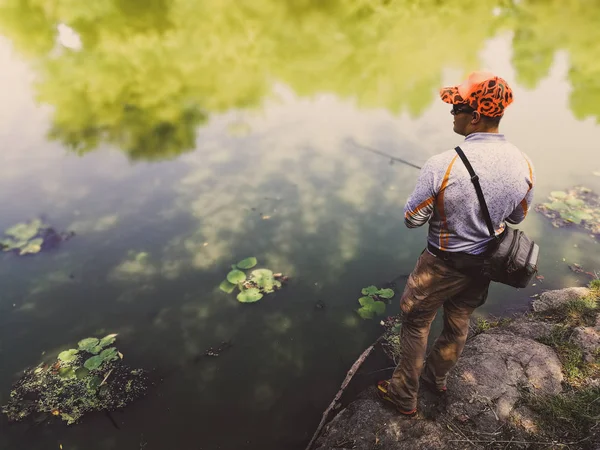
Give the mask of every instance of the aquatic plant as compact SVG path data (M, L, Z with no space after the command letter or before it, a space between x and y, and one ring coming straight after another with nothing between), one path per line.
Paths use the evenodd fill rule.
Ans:
M385 313L386 305L382 299L388 300L394 296L394 291L388 288L380 289L373 285L361 289L363 296L358 300L361 307L357 309L357 313L364 319L371 319L378 315Z
M575 225L590 232L597 238L600 234L600 197L588 188L579 186L571 188L567 191L555 191L551 192L548 198L550 201L536 206L536 210L546 217L550 219L552 224L556 227L562 227Z
M237 268L244 270L254 268L257 264L257 259L254 257L249 257L237 263Z
M257 301L261 299L263 295L258 288L251 288L243 290L237 296L238 301L245 303L252 303Z
M51 247L73 236L73 233L58 233L48 225L43 223L41 219L35 219L27 223L21 223L14 225L7 229L4 233L7 237L0 240L0 249L6 252L14 252L21 256L31 254L39 253L42 249Z
M220 283L219 289L228 294L232 293L237 287L240 291L237 297L238 301L245 303L253 303L263 298L264 295L272 293L282 287L282 281L287 281L287 277L282 274L274 274L271 270L262 268L253 270L248 276L243 270L253 269L259 263L255 257L249 257L231 266L232 270L228 274L225 280Z
M75 424L88 412L105 410L109 411L124 407L137 398L145 394L149 381L146 371L139 369L133 370L123 363L123 355L114 347L107 347L115 342L116 334L111 334L101 339L91 337L79 341L78 347L60 352L56 361L50 364L44 363L26 370L23 375L13 386L8 403L2 407L2 412L12 421L18 421L31 417L39 422L43 421L52 416L59 416L68 424Z

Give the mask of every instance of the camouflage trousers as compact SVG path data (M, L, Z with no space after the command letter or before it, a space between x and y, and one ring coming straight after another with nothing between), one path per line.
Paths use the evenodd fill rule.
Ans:
M409 277L400 302L402 316L400 361L393 374L388 391L389 395L401 410L410 411L416 408L420 377L441 390L445 389L447 374L455 365L463 350L468 333L470 317L474 310L486 301L490 280L477 275L467 275L468 271L481 264L481 257L463 254L452 255L451 259L439 254L435 256L426 249L420 256L414 269ZM441 306L444 312L443 329L425 360L426 347L431 324Z

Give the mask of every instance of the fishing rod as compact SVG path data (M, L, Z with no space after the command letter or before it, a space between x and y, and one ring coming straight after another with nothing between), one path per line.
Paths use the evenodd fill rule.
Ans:
M391 163L395 162L399 162L414 168L420 170L422 167L410 162L405 160L386 153L371 147L369 147L358 143L352 138L348 138L348 142L358 148L390 159Z

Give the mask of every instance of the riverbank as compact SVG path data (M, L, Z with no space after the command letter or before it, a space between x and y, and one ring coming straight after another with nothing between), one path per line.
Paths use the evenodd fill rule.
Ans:
M374 388L369 388L333 418L324 429L314 446L317 450L350 449L358 450L469 449L600 449L600 281L596 280L587 288L570 288L546 292L533 302L531 311L517 317L493 321L480 321L474 324L462 357L448 379L448 393L440 397L426 391L420 392L418 417L410 419L402 418L390 407L378 399Z

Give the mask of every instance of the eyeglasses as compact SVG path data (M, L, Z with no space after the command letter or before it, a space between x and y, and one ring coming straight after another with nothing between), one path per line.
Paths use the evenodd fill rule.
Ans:
M455 105L453 105L453 109L449 112L454 116L462 113L466 113L470 114L471 113L475 111L471 108L467 107L462 107Z

